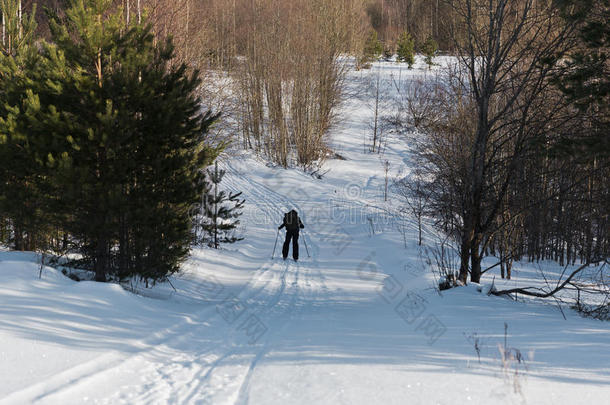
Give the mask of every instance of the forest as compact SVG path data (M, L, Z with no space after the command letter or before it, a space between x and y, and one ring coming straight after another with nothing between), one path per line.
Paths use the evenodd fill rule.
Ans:
M406 88L391 124L418 150L418 174L398 181L400 192L408 202L420 201L422 214L458 245L461 262L457 279L480 281L482 257L498 256L502 277L510 278L514 260L553 260L563 264L604 262L610 250L609 123L608 1L600 0L511 1L323 0L143 0L41 1L1 0L2 38L0 108L0 241L16 250L80 253L83 266L94 269L98 280L139 274L156 280L176 271L197 238L190 216L206 187L205 170L226 147L248 149L274 164L314 171L333 155L328 136L338 119L337 108L348 96L343 82L349 69L367 69L372 61L398 54L398 61L410 61L416 53L431 55L451 55L456 61L452 69L433 81Z
M610 395L610 0L0 0L0 365L0 404L29 404L373 404L604 404Z

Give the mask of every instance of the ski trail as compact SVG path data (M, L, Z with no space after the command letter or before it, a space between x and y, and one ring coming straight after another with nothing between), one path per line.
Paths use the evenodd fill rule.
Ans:
M205 374L203 378L194 380L190 395L183 399L188 402L214 403L214 398L223 399L236 404L248 404L250 383L267 353L278 347L285 329L291 321L298 319L302 312L313 305L319 295L328 291L324 281L324 277L316 259L310 259L304 264L287 261L283 270L279 275L273 272L267 272L268 277L250 285L252 295L246 299L249 304L257 306L254 311L271 327L263 344L256 350L248 350L246 366L236 367L229 364L235 357L231 356L221 356ZM226 184L234 191L243 191L245 196L249 196L258 202L258 206L271 221L287 205L296 206L290 199L261 183L241 176L231 165L226 164L227 172L232 174ZM231 375L230 379L241 380L239 384L233 387L223 387L229 392L223 396L197 396L196 393L213 392L219 387L213 382L213 376L223 373ZM308 242L314 257L319 251L319 246L303 233L304 243ZM265 296L263 301L256 300L271 285L276 285L276 290Z
M247 404L248 402L249 394L250 382L254 373L255 368L268 350L268 345L256 355L249 367L248 371L240 388L238 394L237 398L235 402L236 405Z
M45 381L12 393L2 401L21 403L39 401L59 393L67 388L87 383L97 376L122 366L132 359L152 351L168 342L180 337L182 332L190 327L193 319L203 317L213 311L213 307L207 307L160 331L154 333L148 338L138 344L139 348L132 354L126 357L116 352L112 352L64 371Z
M298 262L293 265L287 264L286 269L283 275L283 286L285 291L286 287L291 290L290 294L284 294L278 295L278 301L268 309L278 311L280 300L282 298L286 298L288 302L284 310L277 313L276 318L287 317L293 320L295 313L299 312L296 305L300 294L299 282L300 268ZM261 349L253 359L244 378L240 388L238 394L235 404L248 404L250 383L258 365L269 351L276 346L288 324L288 320L283 318L283 323L281 327L270 336ZM292 282L286 283L286 273L294 274ZM289 272L290 268L294 268L294 272Z
M230 390L224 397L231 398L231 403L240 404L246 404L248 400L250 382L259 364L264 361L265 355L275 346L278 339L287 325L286 315L291 314L294 310L299 293L298 282L299 268L287 262L277 280L279 287L272 296L265 302L258 302L259 308L255 310L271 329L258 349L250 352L246 363L247 367L233 367L232 370L235 374L231 378L241 382ZM199 390L204 392L215 387L209 387L209 379L199 382ZM224 370L225 374L231 367L227 366Z

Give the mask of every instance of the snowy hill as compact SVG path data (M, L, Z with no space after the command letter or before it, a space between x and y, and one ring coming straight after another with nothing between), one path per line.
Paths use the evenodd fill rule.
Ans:
M413 170L407 141L387 132L383 155L364 153L372 117L371 95L363 90L370 76L380 72L391 92L391 81L424 78L427 73L420 59L413 72L392 63L376 63L371 71L351 72L348 84L355 95L344 104L341 123L333 131L333 147L345 160L327 160L319 178L300 171L270 167L249 153L239 152L220 163L227 172L223 187L242 192L247 204L241 220L245 239L220 251L196 249L179 276L171 278L173 285L133 286L138 295L116 285L72 281L53 268L45 267L39 280L39 258L29 253L0 252L0 404L146 403L249 404L603 404L610 398L610 323L581 318L575 311L555 306L533 301L517 302L484 294L474 285L438 294L424 249L438 240L430 228L425 226L424 247L418 247L416 219L400 217L396 198L384 199L387 160L389 180ZM281 260L282 230L273 259L271 257L282 214L292 208L298 210L306 226L300 238L301 256L299 262ZM539 280L536 264L516 263L512 285ZM553 263L542 264L550 271L562 271Z

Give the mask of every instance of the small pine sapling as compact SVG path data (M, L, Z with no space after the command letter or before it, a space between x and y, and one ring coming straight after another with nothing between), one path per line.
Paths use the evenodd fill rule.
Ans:
M371 62L378 58L384 51L382 42L378 38L378 33L372 29L364 45L362 56L359 59L359 66L363 68L369 68Z
M228 193L218 188L225 174L225 170L219 170L216 162L213 170L208 169L206 173L206 181L203 199L202 211L203 217L200 225L202 233L201 242L206 244L211 247L218 249L220 243L233 243L244 239L235 235L235 231L240 222L237 218L242 215L242 209L246 200L240 199L241 193Z
M408 64L408 68L411 69L415 62L415 42L409 33L405 31L400 37L398 43L398 47L397 54L399 60Z
M391 61L392 57L394 56L395 50L394 45L390 43L384 46L383 56L385 61Z
M433 58L435 54L438 49L438 45L437 43L433 38L429 37L422 46L422 51L425 57L425 61L429 68L430 68L434 65Z

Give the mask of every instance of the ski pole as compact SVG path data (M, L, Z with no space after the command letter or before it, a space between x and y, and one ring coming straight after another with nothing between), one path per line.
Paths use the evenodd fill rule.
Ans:
M306 249L308 256L309 257L311 257L309 253L308 247L306 241L305 232L303 232L303 239Z
M276 249L277 242L279 235L279 229L278 229L276 234L276 238L273 251L272 255L272 259L274 258L274 254Z

